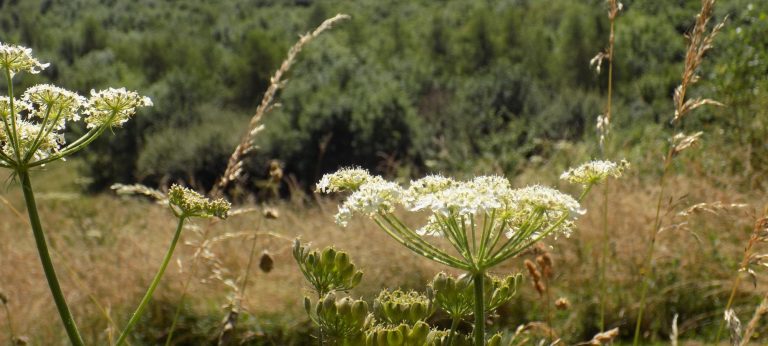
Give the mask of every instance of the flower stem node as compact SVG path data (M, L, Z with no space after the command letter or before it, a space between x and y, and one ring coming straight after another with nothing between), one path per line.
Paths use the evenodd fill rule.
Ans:
M182 217L202 217L200 218L217 217L222 219L226 218L231 207L230 203L222 199L211 200L204 197L200 194L190 189L174 184L168 192L169 203L177 216Z

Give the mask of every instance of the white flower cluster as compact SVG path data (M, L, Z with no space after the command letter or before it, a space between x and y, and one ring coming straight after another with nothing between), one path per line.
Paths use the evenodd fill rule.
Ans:
M86 102L86 99L74 92L62 88L47 84L42 84L31 87L24 92L22 99L29 105L35 105L36 107L28 107L32 111L31 115L43 120L50 119L57 119L59 129L64 127L65 121L76 121L80 120L80 114L81 109Z
M5 44L0 41L0 69L9 71L12 77L17 73L23 71L36 74L49 66L49 64L44 64L32 57L32 50L29 48L18 46Z
M14 95L0 96L0 150L5 155L4 160L24 162L8 162L2 161L4 165L27 164L32 160L37 161L45 159L56 153L65 156L81 148L91 141L83 140L83 145L71 148L61 149L65 145L63 133L67 122L80 120L81 114L85 116L85 122L88 128L112 127L121 125L133 115L138 107L152 106L151 100L134 92L123 89L109 89L97 92L92 90L89 100L73 92L50 84L42 84L31 87L25 91L20 99L12 98ZM12 78L15 73L23 71L37 74L49 64L42 64L32 57L31 50L27 48L0 43L0 73Z
M349 168L343 168L336 172L331 174L325 174L318 183L316 187L317 191L324 193L329 193L345 191L353 191L359 188L364 184L375 180L384 181L379 177L373 177L366 169L351 167Z
M128 91L124 88L115 89L110 87L109 89L100 91L91 90L91 97L88 99L86 112L88 115L85 119L88 128L101 127L99 126L119 127L130 119L139 107L147 107L153 105L151 99L141 96L137 93L132 91Z
M618 163L598 160L586 163L576 168L572 168L562 174L560 178L571 183L586 185L591 185L599 183L609 177L619 178L623 174L624 170L628 168L629 164L625 159Z
M466 228L476 221L480 222L487 217L493 219L494 227L504 227L496 231L503 232L510 238L525 226L534 222L537 229L543 230L549 227L553 228L552 233L569 233L572 222L578 215L583 213L578 202L570 196L556 190L541 186L533 186L513 190L509 181L502 176L480 176L468 181L458 181L438 175L431 175L412 182L408 188L404 189L395 183L385 181L382 177L372 176L365 170L356 169L343 169L336 173L324 176L318 186L318 190L325 192L352 190L352 194L343 202L336 217L337 222L344 227L353 214L361 214L369 216L392 213L398 204L413 212L430 212L426 225L416 231L419 235L443 235L452 222Z

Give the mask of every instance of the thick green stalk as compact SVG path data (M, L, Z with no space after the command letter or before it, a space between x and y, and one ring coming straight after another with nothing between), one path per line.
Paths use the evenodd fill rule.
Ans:
M44 232L42 228L28 171L20 168L17 172L21 180L24 195L31 226L44 272L55 303L71 343L76 346L82 346L84 343L67 304L59 283L49 252Z
M119 346L125 343L129 334L142 315L152 297L152 296L160 281L173 255L174 250L181 234L186 215L181 215L173 238L168 250L158 271L139 305L126 326L117 340L116 345Z
M473 333L474 335L474 346L484 346L485 340L485 315L484 292L484 286L485 274L482 270L473 274L474 292L475 297L474 312L475 321Z

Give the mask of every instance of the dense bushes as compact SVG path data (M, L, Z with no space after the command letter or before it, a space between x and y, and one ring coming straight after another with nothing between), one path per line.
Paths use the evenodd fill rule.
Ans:
M553 154L552 143L587 138L593 143L595 116L602 111L604 79L588 68L589 59L607 43L607 23L602 0L583 3L527 0L467 1L302 1L290 2L245 0L162 2L147 1L29 1L0 1L0 40L28 44L49 60L66 61L40 78L83 92L111 84L125 85L151 95L156 107L96 147L104 150L85 157L93 188L100 189L115 181L141 181L152 185L177 180L208 188L220 172L288 46L302 33L337 12L349 13L354 19L311 44L292 71L287 88L277 97L282 106L267 116L267 128L259 142L261 149L247 165L252 177L264 176L268 161L276 159L305 186L339 165L361 165L389 174L436 170L461 172L496 171L513 174L533 159ZM621 146L660 123L663 127L671 113L671 94L678 80L685 47L679 35L690 27L699 1L670 2L660 1L627 1L619 21L616 48L616 131L625 134L614 145ZM731 19L718 42L717 56L703 66L708 94L729 104L727 112L716 109L700 117L709 127L726 129L723 144L734 138L753 146L752 158L731 163L738 171L746 162L754 172L768 167L764 159L765 107L758 103L766 86L767 4L738 1L721 6L720 18L727 13Z

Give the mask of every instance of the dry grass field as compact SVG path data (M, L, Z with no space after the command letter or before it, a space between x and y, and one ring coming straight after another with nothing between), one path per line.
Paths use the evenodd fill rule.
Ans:
M255 262L268 250L275 268L266 274L254 264L242 300L236 331L238 339L258 344L304 343L311 328L300 303L307 289L290 253L291 240L298 237L316 247L332 245L347 251L365 273L362 284L351 294L370 300L382 287L420 288L443 268L403 249L367 220L355 219L346 230L332 223L336 202L305 197L304 203L284 201L268 207L278 211L278 219L263 218L264 205L240 205L241 210L256 209L232 216L225 222L194 221L184 232L181 246L136 334L144 343L162 343L176 307L183 304L177 335L179 344L194 344L215 338L236 292L240 287L255 235ZM175 219L166 207L141 198L77 194L75 162L67 162L35 173L39 188L39 208L50 239L63 288L86 340L105 344L124 323L149 282L172 235ZM664 207L665 225L675 225L663 230L659 239L644 328L656 340L663 342L671 331L672 319L677 313L680 339L695 340L712 334L727 299L730 285L755 218L753 209L762 196L735 194L733 189L703 177L677 175L670 178L671 197ZM587 340L599 329L599 262L603 242L600 227L600 194L594 193L584 204L590 211L579 221L573 237L547 241L544 248L554 260L554 274L548 283L549 297L539 295L526 277L515 300L500 311L498 326L514 329L517 325L551 318L556 333L569 343ZM9 180L2 195L3 203L0 212L0 289L7 297L13 332L36 345L67 344L34 248L17 183ZM606 326L619 327L623 336L630 337L637 309L638 275L653 218L654 189L630 172L629 178L611 182L610 236L606 294ZM744 281L740 288L736 308L743 321L751 315L765 286ZM745 204L749 207L693 212L688 217L677 214L701 201ZM513 180L519 186L537 182L554 183L553 168L527 172ZM508 273L525 271L521 261L532 256L527 254L506 263L496 271ZM572 303L567 310L554 310L554 299L565 297ZM209 240L203 256L193 257L203 236ZM7 340L9 318L1 316L0 333ZM181 302L186 281L191 283Z

